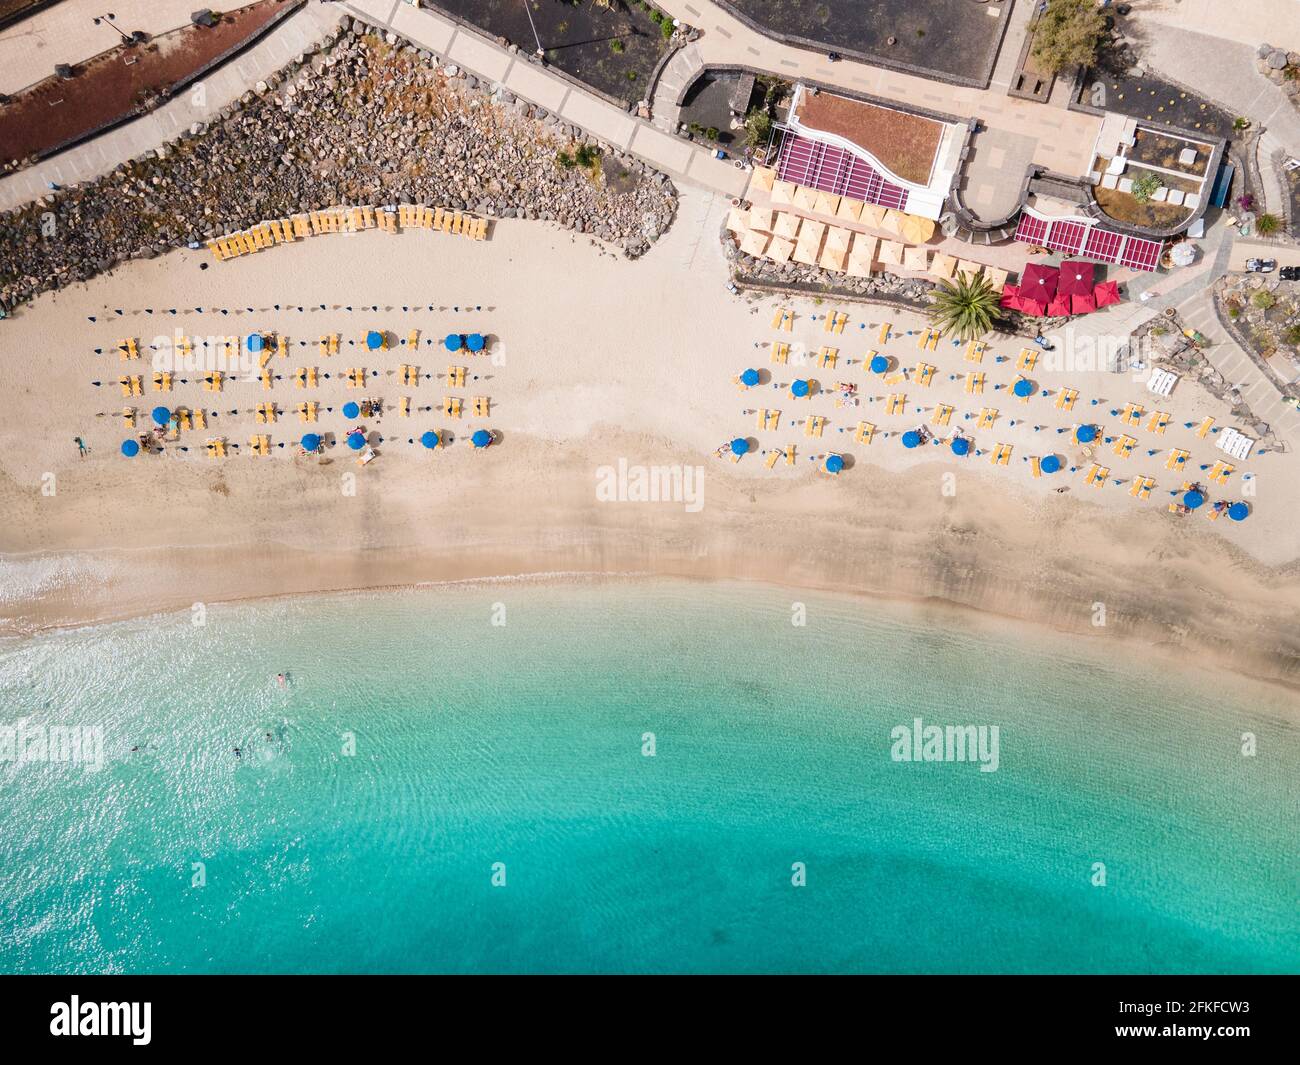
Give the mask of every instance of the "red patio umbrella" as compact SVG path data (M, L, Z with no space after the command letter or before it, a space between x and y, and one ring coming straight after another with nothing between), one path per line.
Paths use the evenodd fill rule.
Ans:
M1041 264L1033 263L1027 264L1021 274L1020 293L1022 301L1028 299L1045 307L1057 290L1059 275L1057 268Z
M1051 317L1068 316L1072 313L1069 298L1064 295L1058 293L1049 304L1046 314Z
M1004 283L1002 294L1000 302L1000 306L1005 309L1020 309L1019 290L1018 286Z
M1022 294L1019 309L1024 313L1041 317L1047 314L1047 304L1044 302L1039 302Z
M1093 293L1097 309L1121 302L1121 296L1119 292L1118 282L1108 281L1096 285Z
M1058 293L1068 297L1091 294L1094 283L1094 264L1090 262L1070 261L1062 263L1059 269Z
M1082 314L1091 312L1097 310L1097 304L1095 299L1091 293L1084 295L1075 295L1071 297L1072 308L1073 314Z

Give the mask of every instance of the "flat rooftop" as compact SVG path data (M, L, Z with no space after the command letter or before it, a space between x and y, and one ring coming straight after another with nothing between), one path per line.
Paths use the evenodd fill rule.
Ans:
M804 91L799 95L795 117L801 126L840 137L858 146L874 157L897 177L918 185L929 183L945 127L943 123L914 114L822 91Z

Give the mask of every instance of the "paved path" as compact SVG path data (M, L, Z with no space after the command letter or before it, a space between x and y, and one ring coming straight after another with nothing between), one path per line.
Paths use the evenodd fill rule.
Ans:
M353 0L333 6L394 33L491 82L501 84L510 92L611 144L642 159L674 177L732 197L742 195L748 183L749 172L711 156L707 151L675 137L601 99L591 95L554 72L459 25L434 10L416 8L391 0Z
M1223 0L1129 0L1135 17L1162 26L1211 33L1218 39L1246 44L1253 49L1265 42L1295 51L1300 44L1300 5L1293 0L1243 0L1239 3L1225 4ZM1200 76L1202 69L1193 67Z
M277 71L322 39L340 20L342 14L331 5L311 3L289 16L244 52L204 78L200 104L193 85L156 110L18 172L0 179L0 210L13 209L48 194L50 183L69 185L98 178L122 164L178 137L195 123L204 121L238 98L253 85Z

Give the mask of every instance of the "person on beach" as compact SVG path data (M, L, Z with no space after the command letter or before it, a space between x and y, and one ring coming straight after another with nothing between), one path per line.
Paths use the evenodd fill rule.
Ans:
M85 458L89 451L83 439L79 435L73 439L79 449L79 457L83 459Z

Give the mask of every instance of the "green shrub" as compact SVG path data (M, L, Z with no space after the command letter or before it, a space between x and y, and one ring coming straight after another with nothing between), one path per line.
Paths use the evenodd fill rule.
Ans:
M618 39L615 39L610 42L610 47L611 51L617 54L623 53L625 50L625 46L622 40Z
M1284 334L1284 339L1287 344L1293 346L1300 346L1300 325L1293 325L1286 330Z
M664 38L667 39L671 38L674 32L674 28L670 19L664 19L661 24L661 31Z
M665 20L664 15L657 10L652 9L650 12L650 19L657 24L662 24Z
M1267 310L1273 307L1277 301L1273 293L1266 290L1260 290L1254 294L1251 301L1254 306L1262 310Z
M756 149L763 147L770 138L772 129L772 118L763 110L755 109L748 114L745 121L746 135L747 142L750 147Z
M1255 229L1257 233L1263 236L1268 236L1276 233L1281 227L1281 222L1277 215L1269 213L1264 213L1257 216L1255 222Z
M1153 195L1160 185L1160 178L1154 173L1144 173L1133 181L1131 195L1140 204L1146 204L1150 202Z

